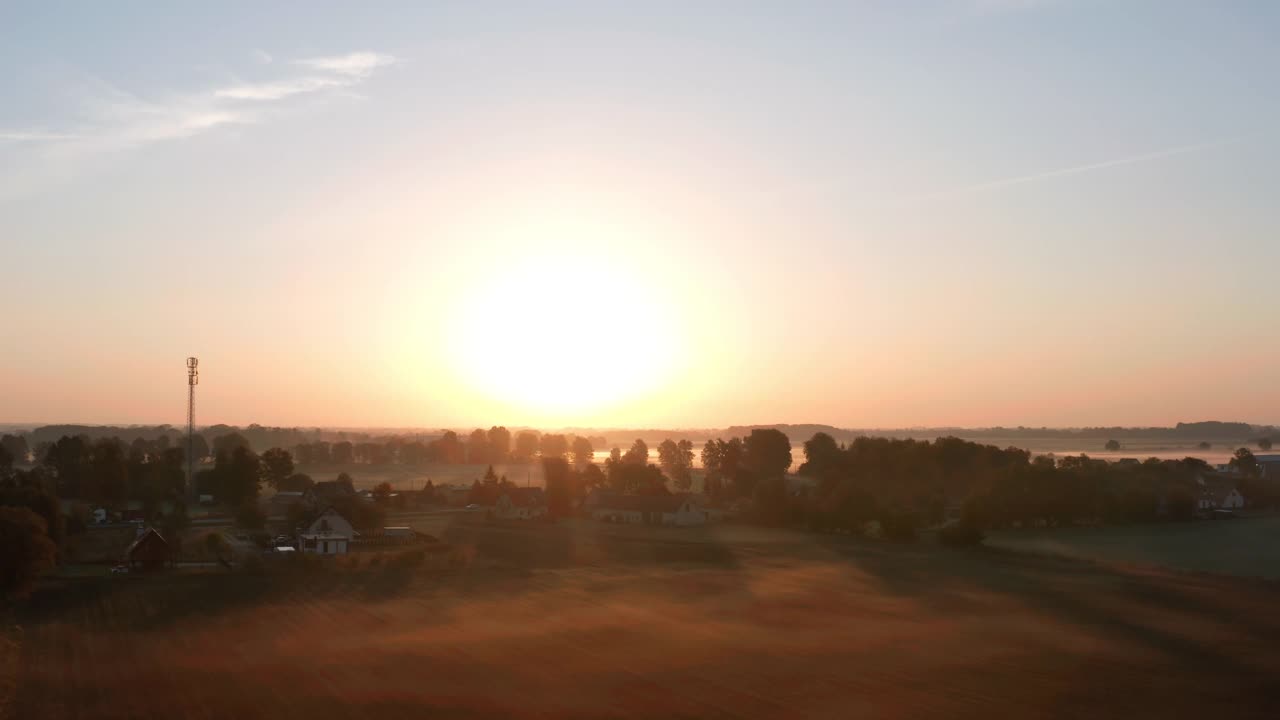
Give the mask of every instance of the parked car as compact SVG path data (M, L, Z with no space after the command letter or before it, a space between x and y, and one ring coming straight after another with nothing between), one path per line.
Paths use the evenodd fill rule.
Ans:
M128 574L130 570L128 566L121 564L111 568L110 573L113 575L117 575Z

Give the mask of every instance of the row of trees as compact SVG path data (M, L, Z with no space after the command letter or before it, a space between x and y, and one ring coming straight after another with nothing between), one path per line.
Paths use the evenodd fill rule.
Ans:
M486 464L525 463L541 458L571 458L578 466L591 462L595 446L589 437L552 433L540 434L524 431L514 435L504 426L494 426L488 430L476 429L464 438L455 432L447 431L439 438L429 441L395 437L381 441L347 442L317 441L298 445L295 449L299 464L307 465L344 464L358 463L379 465L388 464L418 465L429 463L468 464Z

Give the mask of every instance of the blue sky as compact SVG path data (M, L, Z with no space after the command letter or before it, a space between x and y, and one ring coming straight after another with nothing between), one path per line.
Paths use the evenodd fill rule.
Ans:
M0 7L0 224L7 266L0 301L11 310L8 347L0 356L1 421L180 421L182 357L206 357L208 421L404 425L495 422L712 425L743 422L814 421L856 426L1164 423L1210 417L1280 423L1280 386L1264 379L1280 358L1273 327L1280 242L1279 42L1280 10L1274 3L948 0L870 3L8 3ZM664 362L612 367L627 350L597 326L564 355L591 357L592 389L564 407L502 397L467 369L479 355L518 358L543 341L510 332L529 313L572 326L575 298L514 298L492 337L458 339L479 297L501 297L511 271L559 272L584 260L605 289L580 301L600 310L595 325L647 323ZM647 388L644 393L597 393L605 383ZM624 304L606 288L635 285Z

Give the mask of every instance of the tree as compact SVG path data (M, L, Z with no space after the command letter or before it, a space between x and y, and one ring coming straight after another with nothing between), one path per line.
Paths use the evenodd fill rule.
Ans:
M574 497L578 492L574 486L575 474L564 457L557 457L551 456L542 459L546 491L547 511L553 517L566 517L571 515Z
M834 438L825 432L818 432L813 435L811 439L805 442L803 448L806 460L800 468L800 473L817 477L821 477L835 471L840 462L841 451Z
M260 491L261 475L260 458L245 446L237 446L228 456L224 453L219 453L215 462L215 484L214 493L220 502L238 507L251 500L256 500Z
M540 440L540 450L542 458L564 458L567 454L569 450L569 444L565 435L548 433L543 435Z
M1237 450L1228 464L1234 468L1244 476L1248 478L1256 478L1260 473L1260 467L1253 453L1246 448L1241 447Z
M26 436L22 435L5 434L0 439L0 446L12 459L13 463L25 464L30 450Z
M743 441L747 466L762 478L782 477L792 464L791 446L789 438L781 431L773 428L761 429L757 428Z
M54 567L56 561L57 547L48 535L45 521L27 507L0 507L0 593L8 597L24 597L28 595L40 576Z
M336 464L352 464L354 461L354 448L352 443L348 441L341 441L332 444L331 449L332 462Z
M1203 450L1208 450L1212 448L1211 444L1207 441L1203 441L1198 444L1198 449Z
M1262 437L1257 442L1257 446L1262 450L1266 451L1270 451L1273 447L1273 442L1271 438L1267 437Z
M573 439L572 448L572 452L575 464L580 467L584 467L592 463L594 458L594 448L589 438L582 436L577 436Z
M91 471L91 460L90 441L87 435L64 436L47 447L42 462L51 473L55 481L58 495L65 498L81 498L83 486L87 484Z
M682 490L688 490L692 484L691 468L693 456L692 443L686 440L682 440L678 443L668 438L661 443L658 448L659 465L664 473L671 478L677 487Z
M1118 440L1113 439L1109 439L1105 444L1105 450L1112 452L1118 451L1121 449L1121 445Z
M4 445L0 443L0 478L6 478L12 473L15 458L10 449Z
M372 491L375 502L385 505L389 503L393 490L391 483L384 481L375 486Z
M511 434L509 430L503 426L492 426L488 432L488 445L490 457L490 462L503 463L509 460L511 448Z
M488 462L492 462L491 454L488 447L488 436L485 430L480 429L476 429L470 434L467 445L467 455L469 464L476 464Z
M537 435L528 431L523 431L516 437L514 454L516 459L521 462L530 462L537 453L539 444Z
M443 462L450 464L461 464L463 457L463 450L461 442L455 431L449 430L443 433L442 437L432 443L436 449L436 457Z
M649 451L646 443L641 439L636 439L630 449L628 450L623 458L623 462L630 464L643 466L647 464Z
M260 458L260 465L262 480L268 485L279 490L282 486L294 472L294 464L292 456L289 452L280 448L271 448L262 454Z
M91 473L87 488L82 487L83 494L94 502L110 506L117 506L126 500L128 484L128 472L124 446L117 438L112 438L101 438L93 443L91 450Z
M244 436L237 432L231 432L226 434L215 436L212 445L212 450L215 455L221 452L223 452L229 455L239 448L251 449L250 443Z

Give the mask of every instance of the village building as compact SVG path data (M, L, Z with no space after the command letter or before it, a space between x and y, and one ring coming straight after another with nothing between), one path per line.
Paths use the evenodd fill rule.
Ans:
M357 534L350 522L334 509L330 507L321 512L299 535L299 550L304 553L323 555L336 555L348 553Z
M502 519L535 519L543 517L547 514L547 505L545 495L542 488L527 488L511 488L502 492L493 509L493 516Z
M148 571L161 569L172 562L172 548L169 542L154 528L149 528L144 531L131 543L126 551L126 559L131 569L139 569Z
M633 524L666 525L683 527L701 525L707 523L708 513L700 507L693 495L682 493L678 494L645 496L635 495L603 494L596 497L589 505L588 511L594 519L606 522Z

